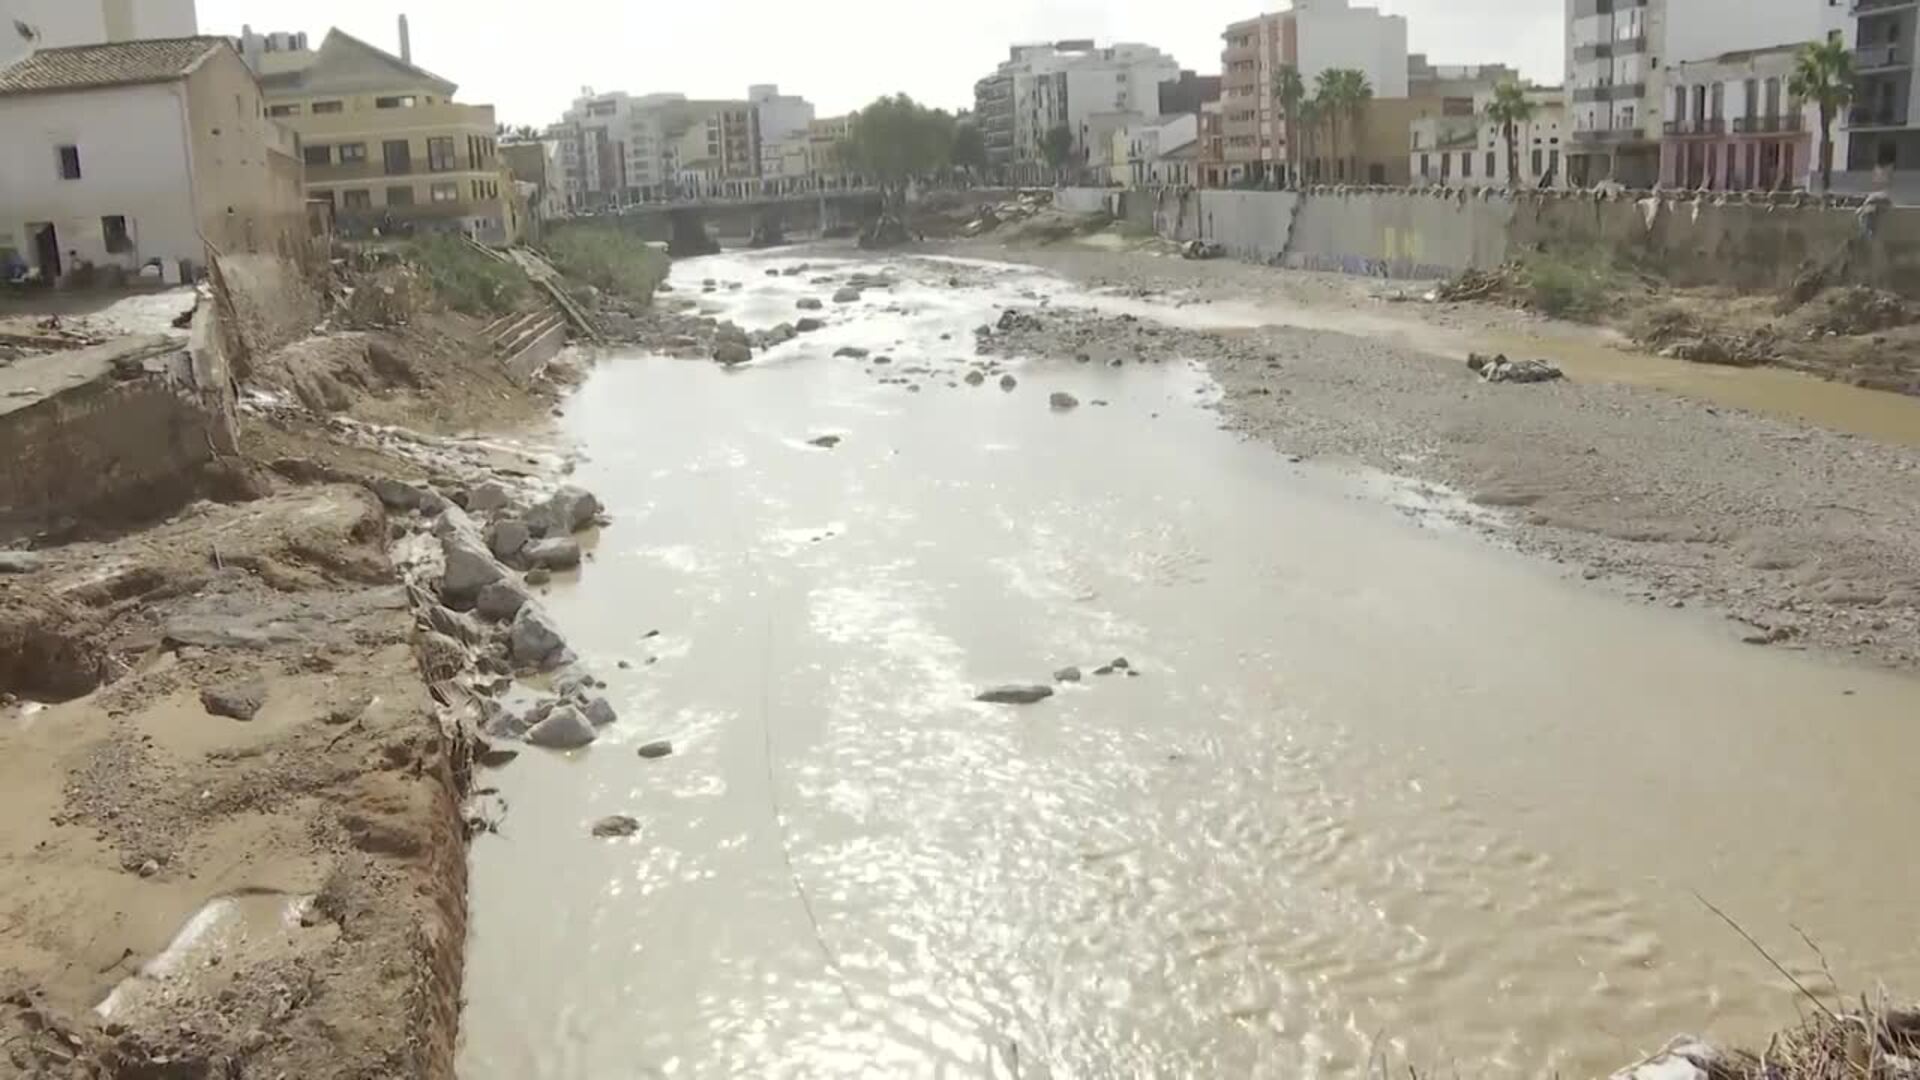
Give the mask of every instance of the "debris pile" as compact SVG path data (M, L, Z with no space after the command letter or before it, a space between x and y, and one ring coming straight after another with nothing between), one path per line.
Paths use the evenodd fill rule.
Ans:
M1023 190L1011 200L983 207L976 218L965 225L961 231L962 236L973 237L990 233L1005 225L1027 221L1040 212L1052 209L1053 193L1049 189Z
M1222 258L1225 254L1225 248L1218 243L1200 240L1194 240L1183 244L1180 250L1182 258L1189 260L1208 260Z
M1533 383L1557 380L1564 376L1560 369L1544 360L1510 360L1502 353L1490 357L1474 353L1469 356L1467 366L1485 381L1491 383Z

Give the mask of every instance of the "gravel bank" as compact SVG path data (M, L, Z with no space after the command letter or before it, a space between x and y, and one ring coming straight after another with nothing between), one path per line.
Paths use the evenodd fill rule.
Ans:
M1720 609L1737 621L1730 632L1773 647L1830 649L1899 668L1920 665L1920 451L1646 388L1574 379L1535 385L1487 385L1457 361L1422 352L1369 316L1367 295L1389 288L1382 283L1296 274L1240 264L1200 263L1087 250L1009 251L974 246L955 253L1027 261L1117 292L1160 302L1251 301L1315 305L1315 325L1337 325L1342 309L1352 313L1356 333L1274 326L1231 330L1191 330L1087 312L1051 311L1039 323L988 338L996 354L1129 362L1179 357L1205 361L1220 384L1224 423L1290 454L1352 462L1452 488L1485 512L1462 516L1516 548L1566 563L1582 576L1655 604ZM1501 313L1421 308L1448 331Z

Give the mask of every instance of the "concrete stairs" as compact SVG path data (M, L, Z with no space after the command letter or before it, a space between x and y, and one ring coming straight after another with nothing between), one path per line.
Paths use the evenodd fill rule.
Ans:
M555 305L544 303L526 311L509 314L493 321L482 331L495 353L500 357L511 378L520 383L528 382L565 346L567 333L567 319Z

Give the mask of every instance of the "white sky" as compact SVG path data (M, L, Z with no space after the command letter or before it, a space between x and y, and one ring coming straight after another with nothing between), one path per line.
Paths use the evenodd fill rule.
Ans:
M580 90L676 91L697 97L744 97L750 83L775 83L816 103L823 117L860 107L882 93L906 92L922 102L951 109L971 106L973 83L1005 58L1009 43L1079 37L1153 44L1204 75L1219 73L1220 33L1228 22L1285 6L1272 0L515 0L330 0L197 0L202 33L238 34L244 22L258 31L308 31L316 46L330 24L396 52L396 14L409 14L416 63L459 84L461 101L494 104L503 123L543 125L556 119ZM1563 67L1563 0L1366 0L1410 21L1410 50L1428 53L1435 63L1511 62L1538 81L1559 82Z

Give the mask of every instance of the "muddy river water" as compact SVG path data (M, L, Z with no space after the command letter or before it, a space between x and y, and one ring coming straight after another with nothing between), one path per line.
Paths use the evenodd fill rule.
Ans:
M1285 457L1220 430L1206 372L1177 358L1123 369L1014 363L1015 390L961 383L975 328L1011 303L1108 303L1034 271L1005 269L991 288L945 289L941 263L900 261L900 286L825 312L829 325L739 369L633 354L601 362L563 420L587 456L577 475L614 514L581 581L557 585L547 601L587 663L607 680L624 719L595 747L570 757L533 753L486 777L510 805L500 833L475 843L463 1077L1349 1077L1388 1054L1478 1077L1603 1074L1685 1030L1749 1039L1794 1017L1793 990L1695 897L1724 907L1808 982L1827 985L1809 936L1848 990L1920 986L1920 863L1903 853L1907 823L1920 818L1915 681L1748 646L1709 614L1636 607L1463 527L1444 491ZM741 282L701 298L750 329L795 318L794 300L832 289L766 273L798 261L791 255L682 262L675 283ZM1071 664L1086 677L1028 708L976 704L985 685L1047 681ZM633 839L594 839L588 825L613 813L642 821ZM830 355L848 344L892 357L886 368ZM663 737L675 753L645 761L636 747ZM1054 390L1077 395L1080 409L1051 411ZM1137 675L1092 673L1120 656Z

